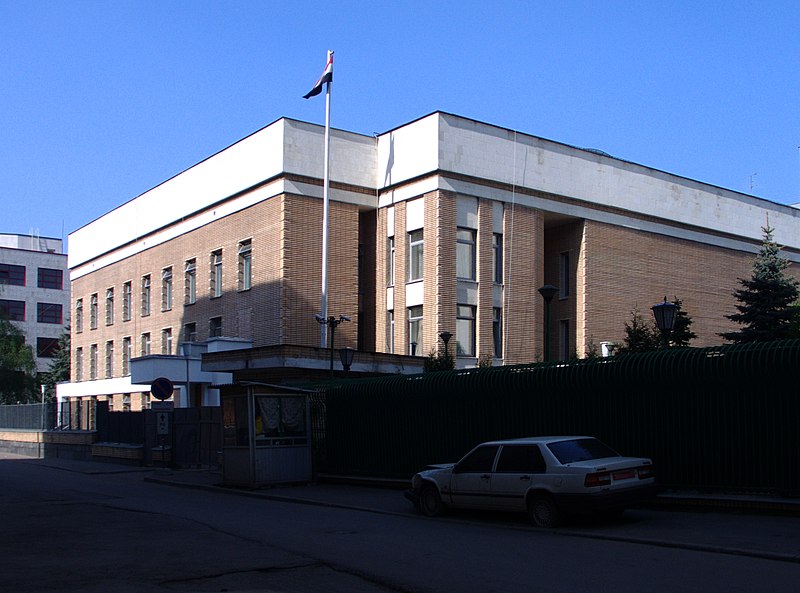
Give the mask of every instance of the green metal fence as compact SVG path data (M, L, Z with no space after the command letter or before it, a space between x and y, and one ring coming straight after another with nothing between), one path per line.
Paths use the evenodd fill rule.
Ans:
M317 471L388 477L408 477L427 463L454 461L474 445L485 440L549 434L585 434L597 436L625 454L649 456L655 459L661 483L668 487L767 491L800 496L800 401L797 377L800 368L800 340L704 348L681 348L574 362L495 367L330 383L325 404L325 462Z

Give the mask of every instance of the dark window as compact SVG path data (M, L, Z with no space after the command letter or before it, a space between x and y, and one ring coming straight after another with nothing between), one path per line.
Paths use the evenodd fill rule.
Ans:
M593 438L585 438L557 442L546 445L561 464L566 464L576 462L613 457L617 457L618 453L603 443Z
M38 268L38 287L41 288L56 289L60 290L63 289L63 271L58 269Z
M62 324L62 305L50 303L37 303L37 321L40 323Z
M457 469L459 473L470 472L490 472L499 447L496 445L486 445L478 448L471 452L457 464Z
M197 334L196 323L192 322L193 323L188 323L184 325L184 341L189 342L195 342L197 339Z
M498 472L521 473L540 473L544 472L546 468L544 460L538 445L505 445L501 451L496 470Z
M37 340L37 356L45 358L53 358L59 350L59 338L45 338L39 337Z
M25 286L25 274L26 270L24 266L0 263L0 284L7 284L12 285Z
M0 318L12 321L25 321L25 301L5 300L0 299Z
M209 320L209 337L218 337L222 336L222 317L214 317Z

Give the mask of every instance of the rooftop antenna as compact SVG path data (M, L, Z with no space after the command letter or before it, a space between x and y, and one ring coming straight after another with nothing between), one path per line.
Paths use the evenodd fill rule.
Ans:
M752 193L754 189L755 185L755 179L754 179L757 174L757 172L750 175L750 183L749 187L750 193Z

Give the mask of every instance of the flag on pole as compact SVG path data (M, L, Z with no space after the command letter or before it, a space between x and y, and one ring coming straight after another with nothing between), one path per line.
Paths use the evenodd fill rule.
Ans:
M308 99L319 94L322 90L324 84L332 82L333 78L333 54L332 50L329 54L328 60L325 68L322 74L312 89L302 98Z

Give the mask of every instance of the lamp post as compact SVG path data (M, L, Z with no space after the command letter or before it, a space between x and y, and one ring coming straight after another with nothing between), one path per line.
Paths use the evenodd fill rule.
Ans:
M545 302L545 332L544 355L544 360L547 361L550 359L550 304L553 298L558 292L558 288L550 284L546 284L538 289Z
M349 374L349 371L353 361L354 353L354 349L347 347L339 350L340 359L346 376Z
M665 348L669 348L669 340L670 334L674 327L677 311L677 305L668 301L665 295L664 301L651 307L657 327L661 333Z
M327 325L330 333L330 342L329 346L330 352L330 378L333 379L334 367L334 343L336 327L343 322L352 320L348 317L341 314L338 318L334 316L324 317L316 313L315 318L320 325Z
M450 358L448 345L451 338L453 334L447 331L444 331L439 334L439 336L442 340L444 344L445 350L445 359L447 363L448 369L450 368Z

